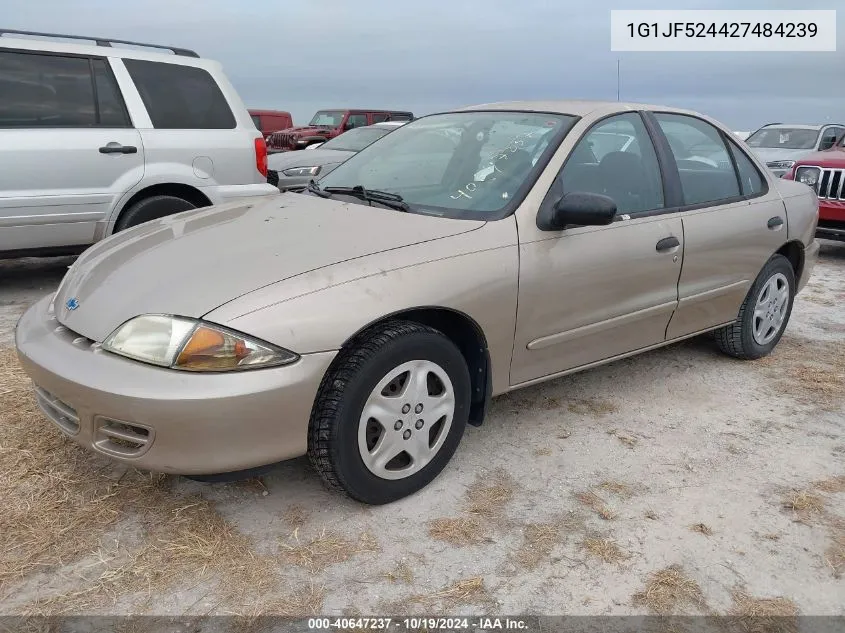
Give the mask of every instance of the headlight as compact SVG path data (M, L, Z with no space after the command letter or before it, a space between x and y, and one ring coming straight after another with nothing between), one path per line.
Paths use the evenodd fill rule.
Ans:
M768 162L767 166L772 169L789 169L795 164L795 160L786 160L782 161L778 161Z
M102 346L105 350L136 360L174 369L197 371L224 371L277 366L295 362L299 357L294 353L217 325L197 320L166 315L142 315L127 321L106 338Z
M796 171L795 180L811 187L814 188L818 183L820 173L820 169L817 167L799 167Z
M296 167L287 169L282 172L285 176L293 177L314 176L318 174L321 170L321 166L312 166L308 167Z

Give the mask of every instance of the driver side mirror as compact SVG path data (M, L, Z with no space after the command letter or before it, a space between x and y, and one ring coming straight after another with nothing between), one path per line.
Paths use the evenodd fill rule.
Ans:
M585 192L571 192L563 195L561 199L557 201L545 218L538 216L537 225L541 230L550 231L559 231L569 226L604 226L613 222L617 212L616 202L610 197L600 194Z

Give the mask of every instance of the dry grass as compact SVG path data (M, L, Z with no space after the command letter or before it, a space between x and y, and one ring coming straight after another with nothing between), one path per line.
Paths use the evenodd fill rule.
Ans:
M568 399L567 406L569 412L578 415L589 415L594 417L598 417L615 413L619 410L618 406L611 401L599 398L584 398L582 399Z
M810 523L813 519L818 517L824 512L825 506L825 502L823 498L807 490L792 490L783 497L781 505L784 510L792 513L797 521L805 523Z
M644 517L650 520L657 520L659 519L659 515L653 510L649 509L644 513Z
M629 558L629 555L622 551L616 543L612 539L596 537L591 537L584 540L581 545L584 550L590 555L595 557L607 563L617 563Z
M562 532L561 525L556 523L526 524L523 529L523 541L519 549L514 552L512 559L516 565L526 570L536 569L541 564L549 561L552 550L561 540Z
M489 605L494 602L486 590L483 577L471 577L456 582L432 594L423 594L412 596L408 602L421 604L434 611L434 608L447 609L465 605Z
M614 436L627 448L632 449L637 445L637 439L631 435L626 434L621 432L617 429L610 429L607 433Z
M543 447L535 450L534 455L539 457L552 455L552 451L551 449L547 447Z
M505 511L507 505L512 499L516 489L516 485L508 473L500 470L491 477L479 476L466 492L466 512L485 518L493 518L501 516Z
M769 371L779 390L784 390L806 403L813 404L822 409L837 408L843 397L841 386L845 380L845 357L837 346L827 342L794 336L790 336L782 339L771 355L758 362L759 366Z
M115 600L120 595L150 596L183 582L218 584L215 597L230 610L260 608L256 596L264 596L277 580L272 561L257 555L248 540L219 515L212 504L199 497L180 497L172 491L173 478L128 470L117 476L115 466L67 440L36 408L29 383L11 350L1 349L0 354L0 424L4 431L0 439L0 497L3 501L0 525L4 546L0 551L0 595L31 574L75 566L73 592L44 597L22 608L25 613L48 614L82 610ZM112 532L136 534L115 543Z
M742 630L748 633L794 633L798 630L795 618L798 614L798 609L793 601L783 597L773 598L756 598L736 588L732 593L733 604L728 614L738 619Z
M303 527L308 520L309 514L307 510L299 505L292 505L285 510L283 518L284 521L288 527L295 530Z
M575 496L578 501L595 512L598 516L604 520L612 520L616 518L617 514L605 504L603 500L593 491L584 491L576 494Z
M841 493L845 492L845 475L841 475L824 480L813 482L812 486L817 489L827 493Z
M281 545L281 558L284 563L305 568L313 572L322 570L331 565L341 563L358 554L376 552L380 551L378 544L369 533L362 533L356 542L346 539L335 533L324 529L321 533L305 541L300 540L299 534L296 530L289 540Z
M604 490L619 497L627 499L633 496L633 491L630 486L622 482L608 480L601 483L599 487Z
M433 538L460 547L481 544L492 540L486 532L486 526L475 517L457 517L447 518L432 519L428 524L428 534Z
M400 561L393 570L385 574L385 578L392 583L400 582L406 584L412 584L414 579L413 572L409 564L405 561Z
M706 536L711 536L713 533L712 529L707 525L703 523L695 523L697 524L690 525L689 528L691 531L696 532L702 534Z
M833 534L832 543L825 552L824 559L827 564L831 569L836 578L841 578L845 572L845 531L839 530Z
M660 615L667 615L679 612L682 608L691 607L701 610L705 609L706 605L703 594L698 584L686 576L679 565L674 565L652 573L647 580L645 588L633 596L634 604L645 607L649 612Z

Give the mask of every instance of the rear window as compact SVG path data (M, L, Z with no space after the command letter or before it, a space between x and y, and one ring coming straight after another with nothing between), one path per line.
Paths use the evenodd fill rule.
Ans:
M258 115L251 115L251 118L254 124L258 130L262 129L261 117Z
M159 129L232 129L236 127L236 121L221 90L210 74L204 69L176 64L130 59L124 59L124 63L138 90L149 114L154 128Z

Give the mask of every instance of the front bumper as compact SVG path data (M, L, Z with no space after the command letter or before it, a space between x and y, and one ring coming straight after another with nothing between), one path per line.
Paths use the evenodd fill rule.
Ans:
M816 237L826 239L840 241L845 241L845 200L820 199L819 204L819 220L816 233Z
M283 367L214 374L191 373L150 366L114 355L61 326L50 311L51 295L34 304L21 318L14 334L21 364L34 383L39 407L63 432L80 445L136 467L165 473L195 475L230 472L266 465L305 454L310 413L320 382L336 352L305 354L296 363Z

